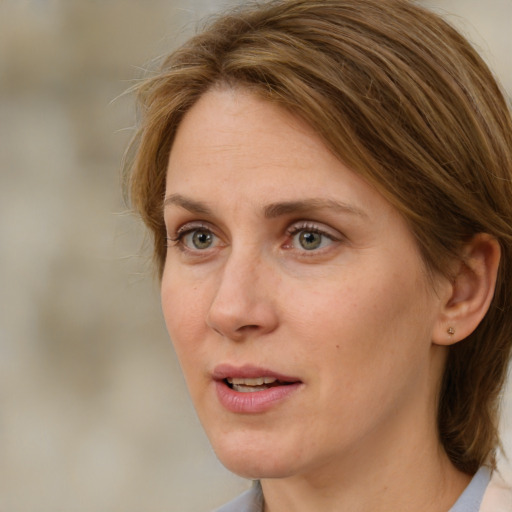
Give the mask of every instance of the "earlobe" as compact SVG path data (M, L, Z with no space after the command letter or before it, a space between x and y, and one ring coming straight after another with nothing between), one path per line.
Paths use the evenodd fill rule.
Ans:
M450 345L462 340L471 334L483 319L488 310L494 294L495 287L501 252L499 244L495 238L485 233L475 235L463 248L455 275L450 284L448 297L442 306L442 310L433 335L433 343L440 345Z

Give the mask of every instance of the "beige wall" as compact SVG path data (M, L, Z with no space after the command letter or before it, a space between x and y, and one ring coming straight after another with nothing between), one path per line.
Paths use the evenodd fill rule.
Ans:
M204 511L239 491L246 483L228 474L215 460L194 415L160 316L157 285L152 281L146 260L137 256L142 239L138 223L125 213L119 190L119 162L133 123L131 99L116 99L141 73L140 67L152 57L167 51L191 32L194 22L221 2L156 0L0 0L0 401L0 511ZM458 14L449 18L465 27L488 57L507 89L511 91L512 1L440 0L431 3ZM503 428L512 453L510 395ZM470 20L469 25L455 16Z

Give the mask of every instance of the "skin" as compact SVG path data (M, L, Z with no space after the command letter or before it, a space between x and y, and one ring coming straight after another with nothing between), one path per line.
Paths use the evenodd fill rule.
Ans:
M266 511L447 511L470 480L453 467L438 443L436 427L436 395L446 356L446 347L432 342L440 332L446 333L445 310L453 294L452 283L441 277L429 278L412 234L403 218L378 192L332 155L309 126L284 110L240 89L217 88L203 95L181 122L169 159L165 211L169 243L161 291L165 321L179 359L197 412L218 457L230 470L245 477L262 479ZM254 365L300 379L298 390L261 414L240 414L225 409L219 401L212 373L219 364Z

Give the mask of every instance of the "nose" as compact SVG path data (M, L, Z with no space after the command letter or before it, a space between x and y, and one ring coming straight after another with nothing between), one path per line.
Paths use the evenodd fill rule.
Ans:
M219 277L216 291L207 314L206 321L209 327L225 338L238 341L251 337L267 334L275 330L278 324L278 314L276 308L277 277L270 264L263 261L260 257L239 255L232 253L223 267Z

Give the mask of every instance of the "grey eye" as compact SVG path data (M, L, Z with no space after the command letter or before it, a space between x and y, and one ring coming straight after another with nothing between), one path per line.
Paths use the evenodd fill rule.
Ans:
M201 250L203 249L207 249L212 246L213 242L213 236L211 232L203 230L195 230L189 234L190 240L194 248Z
M322 244L322 235L319 233L307 231L302 231L299 235L299 242L302 248L306 250L313 250L319 248Z

